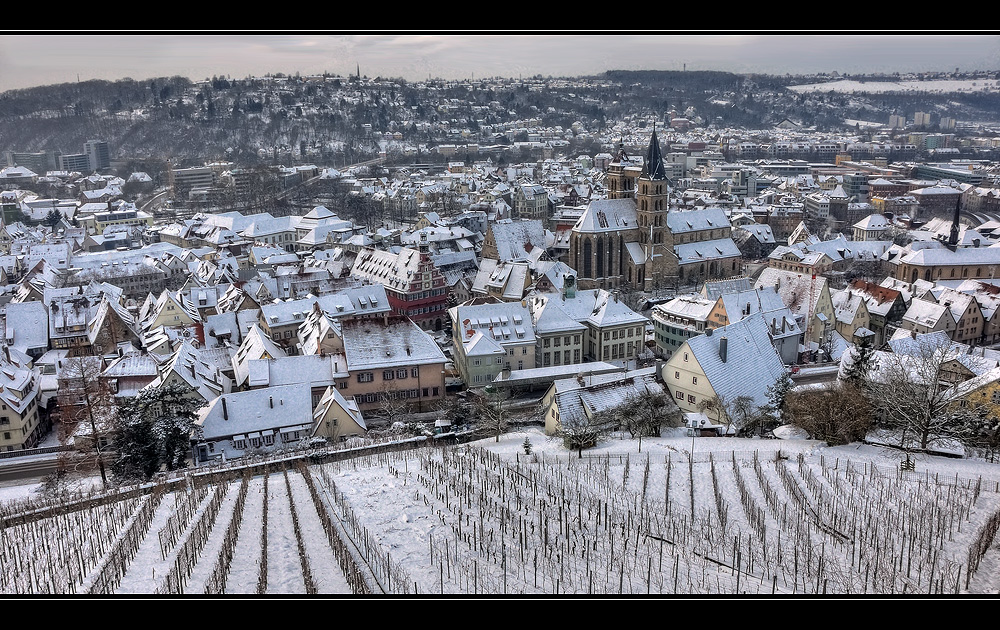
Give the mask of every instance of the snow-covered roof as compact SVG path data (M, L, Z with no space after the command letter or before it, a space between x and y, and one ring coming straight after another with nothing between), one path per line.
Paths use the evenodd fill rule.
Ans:
M724 258L739 257L741 254L735 242L730 238L712 240L674 245L674 250L680 265L690 264L715 260Z
M384 320L379 318L361 319L349 319L342 322L341 329L348 368L351 371L389 367L444 363L446 358L434 339L408 318L402 317L391 317Z
M686 343L705 374L715 394L725 401L731 402L740 396L750 396L758 407L768 403L767 389L786 371L782 361L770 340L763 315L755 313L743 319L705 334L689 338ZM747 366L753 366L754 378L747 378ZM724 342L726 349L723 361L721 347Z
M604 199L592 201L583 214L573 227L573 231L589 233L611 232L623 229L630 229L638 227L635 201L629 197L624 199Z
M196 424L201 430L201 438L212 441L264 430L279 430L283 428L304 425L311 425L313 412L311 388L306 384L293 384L224 394L213 400L199 411Z

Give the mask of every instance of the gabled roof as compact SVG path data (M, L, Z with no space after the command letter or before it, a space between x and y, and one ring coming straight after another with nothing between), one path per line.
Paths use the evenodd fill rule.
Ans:
M246 383L249 377L250 363L254 359L283 357L286 353L265 334L261 330L258 325L253 325L248 332L232 360L236 386L241 387Z
M754 314L746 318L715 330L710 334L699 335L688 339L686 343L703 371L716 395L729 403L739 396L750 396L758 407L768 403L767 389L786 371L781 359L771 343L763 315ZM747 366L753 366L754 378L747 378ZM720 356L723 339L726 347L725 360Z
M434 339L408 318L404 317L386 317L388 318L349 319L342 322L341 327L347 364L350 371L380 368L444 363L446 358Z
M592 233L611 232L638 227L635 201L631 198L623 199L604 199L592 201L573 227L573 232Z
M629 371L621 371L582 375L575 378L560 379L553 382L550 390L554 392L553 401L559 411L560 424L571 425L576 422L584 422L593 415L615 407L627 401L628 397L650 393L663 393L665 387L656 379L655 366ZM673 410L677 406L672 397L667 404ZM586 372L585 366L578 366L581 373Z
M707 207L702 209L688 210L672 210L667 213L667 226L672 234L681 234L690 232L732 227L724 209L717 207Z
M276 430L304 425L311 425L313 414L311 388L305 384L295 384L277 387L224 394L213 400L199 412L196 424L200 429L202 439L215 440L262 430Z

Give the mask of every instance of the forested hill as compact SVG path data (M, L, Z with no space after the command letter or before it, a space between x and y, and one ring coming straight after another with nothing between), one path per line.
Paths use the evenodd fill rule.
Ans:
M80 152L87 139L106 140L117 159L170 159L182 167L220 158L251 165L306 146L319 162L339 164L372 156L379 148L375 140L392 131L403 143L434 145L460 138L482 144L503 144L518 140L508 128L570 126L579 121L592 134L635 115L664 119L670 110L703 126L769 130L786 118L825 133L849 129L846 119L886 123L890 114L928 111L965 120L1000 121L1000 97L995 94L955 94L908 93L890 94L797 93L787 88L804 77L744 75L710 71L610 71L596 77L500 79L407 82L400 79L283 76L237 79L217 77L196 82L178 76L148 80L88 81L9 91L0 94L0 150Z

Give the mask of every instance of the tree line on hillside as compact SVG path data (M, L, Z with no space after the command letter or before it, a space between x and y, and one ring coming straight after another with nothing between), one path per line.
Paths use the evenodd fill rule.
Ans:
M537 120L540 125L568 127L580 121L588 131L601 131L614 121L651 115L664 121L669 110L683 116L691 112L708 125L754 129L769 128L787 117L821 129L843 129L846 117L885 123L890 113L948 110L973 121L1000 119L1000 96L991 93L846 95L830 93L795 94L786 88L795 78L706 71L610 71L599 76L572 80L535 77L530 80L410 83L400 80L375 84L352 80L310 81L298 76L238 79L214 77L196 83L178 76L147 80L87 81L8 91L0 94L0 134L9 150L28 152L55 150L71 153L80 151L84 141L97 137L109 142L115 155L140 159L169 156L178 164L228 158L246 167L273 159L273 149L287 148L289 154L304 142L316 156L326 160L345 145L358 155L375 152L364 125L371 125L371 133L400 133L406 143L446 141L448 137L418 123L458 125L475 133L514 121ZM484 133L474 139L482 144L497 141L496 134Z

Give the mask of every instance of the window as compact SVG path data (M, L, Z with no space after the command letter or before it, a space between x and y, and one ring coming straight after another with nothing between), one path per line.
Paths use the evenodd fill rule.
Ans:
M407 376L407 371L406 367L401 369L396 370L396 378L401 379L405 379Z
M11 438L11 433L9 432L4 432L3 435L5 440L10 440Z
M392 370L384 370L383 373L382 377L384 381L389 380L393 380L394 378L394 371Z
M410 372L412 378L418 378L419 374L419 368L417 367L413 367Z
M546 348L550 347L550 339L546 338L544 339L543 340L543 347Z
M347 383L346 381L341 381L343 382L338 383L338 388L341 389L346 389L348 384Z
M503 360L503 358L501 357L497 357L496 360L496 364L502 364Z
M696 399L694 395L688 395L687 400L688 403L693 404L694 404Z
M9 425L10 423L9 417L5 416L0 416L0 425Z
M241 450L246 449L247 445L245 438L243 439L234 439L233 442L234 448Z
M263 442L265 446L270 446L274 444L274 438L273 434L268 434L270 435L264 435L263 438Z
M683 392L678 390L676 393L676 398L682 400L684 399L684 394Z
M473 361L474 366L480 366L481 364L481 359L478 358Z
M693 385L697 385L697 378L696 376L692 376L692 383Z
M680 373L679 375L679 371L675 371L675 379L679 379Z
M527 353L527 347L522 347L522 355L526 355Z
M553 346L558 348L561 344L561 338L556 336L553 340Z
M364 383L373 382L374 377L372 372L362 372L357 375L357 379L359 383Z
M688 353L684 353L683 361L687 361L689 360L689 356Z

